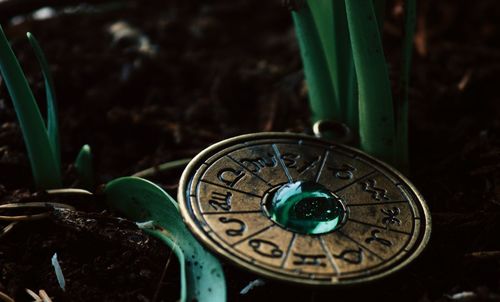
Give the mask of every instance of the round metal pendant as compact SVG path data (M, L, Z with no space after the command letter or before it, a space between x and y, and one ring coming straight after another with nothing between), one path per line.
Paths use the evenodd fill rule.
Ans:
M431 227L429 211L422 197L404 176L387 165L355 149L304 135L279 133L262 133L245 135L223 141L212 146L200 153L188 166L182 176L178 196L182 215L189 228L201 242L216 253L249 270L268 277L305 284L320 285L350 284L376 279L401 269L421 253L428 241Z

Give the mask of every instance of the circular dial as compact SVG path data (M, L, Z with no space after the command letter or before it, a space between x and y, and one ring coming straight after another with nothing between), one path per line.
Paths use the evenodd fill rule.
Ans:
M430 235L430 215L423 199L413 186L400 173L383 163L355 149L303 135L280 133L261 133L240 136L223 141L210 147L199 154L188 166L182 176L178 196L182 215L189 228L202 243L218 254L251 271L272 278L305 284L324 285L357 283L382 277L401 268L415 258L425 247Z

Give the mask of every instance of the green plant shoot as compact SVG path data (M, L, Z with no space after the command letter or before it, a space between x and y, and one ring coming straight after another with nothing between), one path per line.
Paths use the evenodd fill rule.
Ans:
M354 61L358 84L359 100L359 123L360 145L363 150L383 160L394 163L395 149L395 128L391 88L386 64L383 52L377 19L372 1L362 0L346 0L346 9Z
M122 213L128 218L138 222L141 229L158 238L170 247L179 260L181 275L181 288L180 301L219 302L226 302L226 287L224 274L219 261L211 254L201 246L188 230L181 217L176 201L162 189L150 181L135 177L122 177L107 184L104 190L107 202L112 208Z
M340 111L341 106L339 100L335 98L334 88L333 88L325 51L312 14L311 10L307 4L301 7L300 13L292 13L302 57L305 76L307 80L310 105L313 121L324 120L338 120L341 118Z
M304 71L309 91L309 98L313 123L320 119L341 122L347 125L353 133L357 133L359 146L365 151L395 165L403 170L407 170L408 150L408 82L411 59L413 33L415 22L415 0L405 0L405 31L403 45L403 61L401 70L400 87L401 96L397 101L393 101L389 76L383 51L381 38L386 0L305 0L292 15L294 21L304 67Z
M60 161L55 151L58 147L53 146L43 119L37 104L19 63L12 50L2 28L0 26L0 71L13 103L26 146L31 165L33 175L36 186L40 189L60 188L62 183L61 178ZM52 118L51 123L52 133L57 133L57 121ZM49 116L55 117L55 106L53 104L48 106L53 108L54 114L50 113ZM36 40L30 39L31 43L37 45ZM48 70L44 70L44 76L48 75ZM52 102L53 98L47 102ZM41 50L37 55L41 54Z
M35 36L28 32L27 37L33 49L40 66L44 80L46 94L47 112L47 132L54 156L58 165L58 170L61 171L61 157L59 133L59 128L57 114L57 105L54 86L48 63L44 54Z
M408 98L409 94L409 83L413 46L413 42L416 23L416 0L407 0L404 7L405 21L404 32L403 37L401 73L399 88L399 92L400 98L395 101L395 108L396 136L396 146L398 146L399 155L395 158L400 161L396 165L404 171L408 171L408 122L409 118L408 113L409 102Z
M75 161L75 168L77 172L79 181L81 186L86 189L93 189L95 184L94 178L92 154L91 149L89 145L85 144L81 149Z

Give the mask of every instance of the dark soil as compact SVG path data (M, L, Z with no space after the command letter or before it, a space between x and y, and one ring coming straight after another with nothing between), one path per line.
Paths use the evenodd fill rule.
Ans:
M26 72L38 100L44 100L43 81L33 53L25 37L25 31L31 31L37 36L51 64L59 103L62 148L66 187L76 185L72 163L82 144L89 143L93 150L99 184L164 162L192 156L212 143L242 133L269 131L309 132L308 110L300 60L289 13L278 1L251 1L247 0L190 2L178 0L159 2L130 1L112 2L91 1L84 4L54 1L56 15L46 19L34 18L31 12L46 4L40 1L8 0L0 3L0 20ZM423 1L419 2L419 18L410 94L411 110L410 133L411 179L424 195L431 209L433 220L433 233L427 250L417 261L400 273L372 284L343 289L320 290L288 285L270 281L242 296L240 290L257 277L225 264L229 301L279 301L288 296L294 301L448 301L458 293L469 292L469 301L500 301L500 104L498 89L500 66L500 2L493 0L473 1L457 0ZM25 288L37 291L44 288L55 301L152 301L159 288L158 301L175 301L178 297L178 267L175 260L169 263L164 280L161 276L170 254L168 248L141 233L133 223L116 218L97 197L82 202L68 196L63 201L76 207L77 211L55 211L47 219L19 224L7 235L0 239L0 290L22 301L29 301ZM51 201L51 197L34 191L24 145L6 89L0 85L0 203L34 200ZM397 77L401 35L401 6L399 1L389 1L384 37L391 73ZM137 38L117 39L109 31L118 22L126 22L150 41L141 47ZM154 179L175 196L181 170L162 174ZM55 251L66 275L67 289L64 293L59 289L50 260Z

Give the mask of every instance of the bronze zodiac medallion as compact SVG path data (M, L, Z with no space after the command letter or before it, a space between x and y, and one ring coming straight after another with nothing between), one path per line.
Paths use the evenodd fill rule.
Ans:
M206 149L192 160L182 175L178 198L183 219L200 242L219 255L246 269L270 278L312 285L336 285L357 283L379 278L401 269L420 254L429 240L431 224L429 211L422 197L411 183L396 170L356 149L304 135L283 133L260 133L240 136L222 141Z

